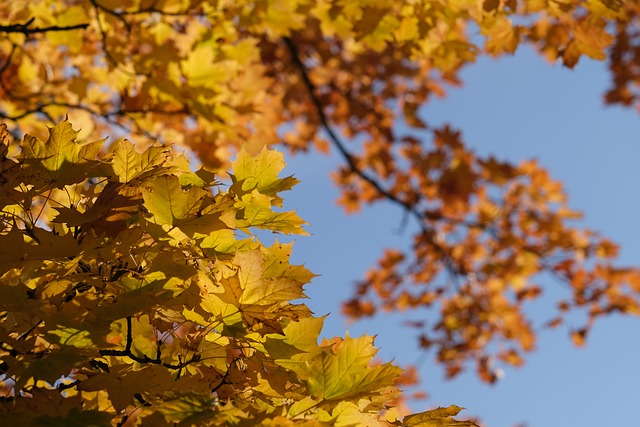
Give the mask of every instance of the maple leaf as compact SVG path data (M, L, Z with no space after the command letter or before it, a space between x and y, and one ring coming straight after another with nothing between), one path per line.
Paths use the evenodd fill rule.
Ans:
M72 125L67 121L63 121L50 128L48 139L44 142L32 136L26 136L21 144L22 152L19 158L31 167L31 173L38 175L43 183L54 183L58 187L80 182L88 176L90 167L96 163L96 156L104 140L82 145L77 142L77 131L73 130Z
M292 254L293 248L293 243L280 243L276 239L271 247L262 249L264 261L264 276L268 278L283 277L289 278L303 284L309 283L316 275L311 272L302 265L291 265L287 262Z
M164 394L162 405L158 406L159 412L163 414L168 423L179 423L183 425L197 425L206 421L211 420L213 414L221 408L216 398L211 396L207 396L201 393L189 392L174 392ZM238 415L243 415L242 411L230 405L230 410L226 415L233 415L230 413L235 411Z
M135 146L129 141L125 139L116 142L112 155L111 165L115 174L118 178L118 182L126 183L151 177L155 174L166 173L160 166L167 161L168 150L164 147L156 146L151 146L141 153L137 152Z
M446 408L440 408L404 417L403 424L408 427L477 427L477 424L471 421L460 421L452 419L452 417L457 415L463 408L453 405L452 405Z
M295 321L290 322L282 329L282 334L274 335L267 335L263 344L267 352L271 354L277 364L295 371L304 367L299 366L312 354L318 349L318 338L323 325L323 318L306 317Z
M232 164L234 182L242 183L241 187L243 191L250 191L256 188L262 195L274 196L279 192L289 190L299 181L292 177L281 178L277 177L285 166L284 157L280 152L263 149L257 156L250 156L245 150L241 150L236 159ZM275 204L280 207L280 202Z
M287 234L293 234L308 235L308 233L301 227L306 224L295 212L275 212L272 210L271 199L255 190L252 193L244 195L235 205L244 212L244 216L241 220L237 221L238 228L244 228L255 227L274 231Z
M61 346L60 349L52 352L43 358L31 358L22 362L24 364L22 372L18 375L18 379L15 383L16 390L20 390L31 380L42 380L52 385L64 376L68 375L76 368L83 365L86 357L75 348L68 346Z
M181 220L183 220L191 216L195 217L201 207L207 192L198 187L193 187L186 190L181 186L177 177L167 176L161 176L146 182L144 187L141 188L146 207L152 215L153 221L157 224L175 225Z
M222 279L220 283L224 292L220 293L214 290L213 295L209 297L208 302L204 309L213 314L224 318L225 323L230 326L236 324L236 318L232 315L237 312L249 327L263 325L271 332L282 333L281 319L288 317L297 318L302 312L294 305L289 305L287 302L305 297L302 288L301 283L285 277L265 277L265 268L262 254L258 249L244 253L240 252L234 256L234 265L237 265L237 273Z
M166 368L157 365L145 367L139 370L132 370L130 365L126 364L109 366L109 372L88 373L88 378L79 385L78 389L86 391L95 391L102 390L106 391L113 406L116 411L121 411L134 402L135 395L142 392L151 393L164 389L172 380L170 373Z
M370 366L377 351L373 345L373 337L363 336L359 338L352 338L348 336L333 348L327 348L308 362L304 374L307 378L306 383L312 395L327 400L344 399L353 399L379 390L385 387L392 386L395 379L401 373L400 369L388 363L377 366Z

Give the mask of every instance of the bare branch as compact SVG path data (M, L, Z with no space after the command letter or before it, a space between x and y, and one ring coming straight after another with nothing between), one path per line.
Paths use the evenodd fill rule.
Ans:
M89 23L78 24L74 25L66 26L57 26L57 25L45 27L37 27L29 28L30 24L33 22L33 18L26 22L28 23L22 24L0 25L0 32L9 33L21 33L26 35L51 32L68 31L80 29L86 29L89 25Z
M188 359L177 364L166 363L161 360L161 349L160 351L161 342L157 343L158 347L154 359L146 355L140 356L134 354L131 350L133 341L132 328L132 321L131 316L126 316L127 328L127 332L125 349L123 350L104 349L99 351L100 355L105 356L114 356L127 357L139 363L144 363L160 365L170 369L180 371L187 366L200 360L202 355L195 353Z

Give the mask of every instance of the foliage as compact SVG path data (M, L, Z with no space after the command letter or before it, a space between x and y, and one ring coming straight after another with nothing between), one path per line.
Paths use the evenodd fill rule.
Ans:
M450 419L461 409L454 406L414 415L403 425L390 405L400 391L394 384L401 370L389 363L371 365L376 352L371 336L317 341L323 322L300 303L304 285L315 276L303 266L288 264L293 245L276 242L270 247L263 246L251 230L259 229L288 234L304 234L303 221L293 212L274 211L281 203L279 193L290 189L297 181L291 177L278 178L284 165L282 153L264 150L254 157L242 150L233 164L230 185L221 185L206 168L193 173L185 156L160 145L151 146L139 153L128 140L119 140L108 154L98 156L105 140L80 144L70 122L64 121L50 129L45 143L28 134L17 147L3 127L2 157L0 256L0 353L4 395L0 411L5 425L179 426L230 425L378 425L439 426L476 424Z
M432 127L420 117L419 110L433 95L442 96L448 84L459 84L458 71L483 53L496 56L513 53L523 41L532 44L549 59L573 68L582 56L610 60L612 86L607 93L607 102L638 105L638 4L616 0L435 0L400 1L378 0L264 0L254 1L154 0L39 0L0 4L0 113L14 129L35 134L42 119L53 122L69 114L88 140L109 131L130 135L143 147L157 140L188 146L209 169L225 168L241 143L253 155L266 146L283 143L292 151L336 149L345 163L333 176L342 193L339 201L349 213L381 200L394 203L419 225L409 253L388 249L356 288L353 299L345 303L343 312L355 318L373 315L381 311L430 307L439 314L433 323L418 322L421 346L434 349L452 377L469 361L475 361L481 378L495 381L494 361L520 366L524 354L535 347L534 320L525 314L524 306L544 293L536 280L545 272L567 285L567 297L557 302L557 316L538 322L557 327L568 313L585 312L586 324L571 333L576 343L582 343L595 318L614 312L638 314L639 270L614 267L617 245L591 231L574 227L570 221L581 216L568 208L561 185L534 161L516 165L477 155L464 146L460 132L451 127ZM197 186L173 210L151 200L165 200L181 183L172 178L157 178L156 187L139 190L158 226L172 224L176 233L193 239L200 222L191 223L188 201L200 194ZM294 227L293 216L269 211L270 193L246 193L239 206L282 232ZM114 184L106 190L131 202L114 213L103 207L81 217L95 222L102 214L126 217L136 204ZM121 184L135 178L139 172L135 170L118 175ZM66 169L59 178L70 180L76 169ZM134 151L121 145L122 157ZM242 230L251 225L239 222L234 225ZM75 214L62 210L65 221Z

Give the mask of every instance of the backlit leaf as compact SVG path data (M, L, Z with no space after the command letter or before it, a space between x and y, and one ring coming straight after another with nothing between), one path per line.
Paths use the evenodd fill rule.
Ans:
M452 405L446 408L440 408L404 417L403 424L408 427L477 427L476 423L469 421L458 421L453 419L452 417L457 415L463 408L453 405Z
M361 395L372 393L384 387L392 386L395 379L401 373L400 369L390 364L385 364L377 366L371 366L372 359L376 353L373 343L373 337L363 336L359 338L347 337L335 347L335 352L328 349L309 361L307 384L312 395L317 396L326 400L355 398Z
M130 141L124 139L118 141L115 145L111 164L119 182L126 183L133 181L135 179L140 179L149 177L156 173L161 173L159 168L167 159L167 149L163 147L155 146L150 147L141 153L138 152L135 147Z

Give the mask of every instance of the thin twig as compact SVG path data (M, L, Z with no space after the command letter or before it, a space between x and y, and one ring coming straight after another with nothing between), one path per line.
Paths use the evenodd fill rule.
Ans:
M132 326L132 316L126 316L127 332L125 348L124 350L115 350L109 349L99 350L100 355L105 356L110 356L127 357L139 363L154 364L160 365L173 370L181 370L187 366L200 360L201 356L197 353L194 353L191 358L184 361L180 361L177 365L161 361L161 352L159 348L157 348L155 358L152 358L146 355L140 356L133 354L131 350L133 341ZM158 343L156 344L159 346L162 344Z
M51 32L68 31L80 29L86 29L89 25L89 23L78 24L74 25L66 26L57 26L57 25L45 27L37 27L29 28L30 24L35 20L33 18L23 24L0 25L0 32L9 33L21 33L26 35Z

